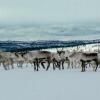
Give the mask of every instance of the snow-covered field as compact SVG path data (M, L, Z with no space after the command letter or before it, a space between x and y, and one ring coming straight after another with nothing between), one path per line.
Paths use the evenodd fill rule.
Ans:
M71 69L67 70L67 69L60 71L58 69L55 71L54 72L51 68L49 71L41 70L37 72L33 71L32 67L26 67L22 69L14 68L16 69L6 71L1 68L0 71L0 100L100 100L100 73L99 69L97 72L89 71L83 73L79 71L81 70L79 69Z

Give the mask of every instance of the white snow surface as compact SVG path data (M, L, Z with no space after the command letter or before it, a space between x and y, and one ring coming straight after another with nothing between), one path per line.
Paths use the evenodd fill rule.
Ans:
M34 71L32 67L27 67L21 68L17 68L6 71L2 68L0 70L0 100L100 100L100 70L96 71L98 72L94 72L91 70L86 71L88 72L81 72L80 73L81 69L70 69L60 70L56 69L54 72L51 67L49 70L49 71L42 70L38 71L39 72Z

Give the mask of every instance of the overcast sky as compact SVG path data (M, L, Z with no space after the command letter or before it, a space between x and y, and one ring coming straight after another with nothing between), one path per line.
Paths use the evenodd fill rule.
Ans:
M0 0L0 22L8 23L17 22L66 22L83 21L99 21L100 19L100 0Z

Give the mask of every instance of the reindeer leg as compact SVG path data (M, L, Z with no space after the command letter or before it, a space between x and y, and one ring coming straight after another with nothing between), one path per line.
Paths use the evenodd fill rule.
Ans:
M55 66L56 66L55 62L53 62L53 70L55 70Z
M33 64L34 62L34 71L36 71L36 62L34 60Z
M72 61L72 70L74 67L74 65Z
M95 71L97 71L98 65L98 61L96 59L96 67Z
M61 69L61 62L57 62L57 66L59 69L60 71Z
M36 61L37 66L36 71L40 70L39 69L39 62L37 58Z
M82 65L81 64L82 68L81 72L85 72L85 62L82 60L81 59Z
M85 65L84 67L84 73L85 71Z
M56 66L56 62L54 58L53 60L53 70L55 70Z
M97 71L98 66L97 65L95 71Z
M3 66L6 71L7 69L7 68L5 64L3 62Z
M11 63L12 69L14 69L13 63L12 65Z
M62 61L62 69L64 69L64 61Z
M14 69L14 65L13 67L14 63L12 58L11 60L11 65L12 69Z
M22 68L23 62L21 60L19 63L19 67Z
M17 62L17 67L19 67L19 62Z
M50 62L48 60L48 65L46 71L48 70L50 66Z
M45 68L44 63L46 62L41 62L41 64L43 68L44 70Z
M46 71L50 68L49 67L48 65Z
M69 60L67 67L67 69L69 69L71 64Z
M81 72L84 72L84 67L82 65L82 69Z

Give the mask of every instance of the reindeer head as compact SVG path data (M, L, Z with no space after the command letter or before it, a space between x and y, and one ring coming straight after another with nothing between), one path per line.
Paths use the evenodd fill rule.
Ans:
M63 49L63 48L60 50L57 49L57 55L58 53L60 57L61 55L66 53L65 52Z

